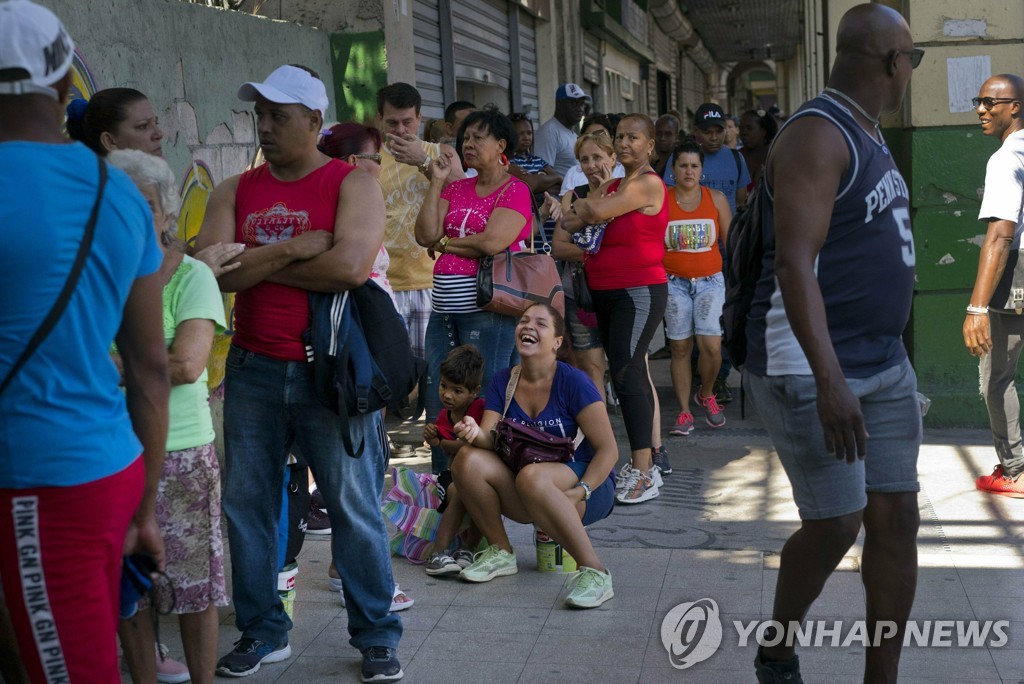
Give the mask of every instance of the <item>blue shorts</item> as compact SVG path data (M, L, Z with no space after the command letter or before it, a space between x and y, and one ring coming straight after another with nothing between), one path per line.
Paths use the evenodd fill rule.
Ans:
M722 335L720 320L725 297L725 288L724 277L721 272L710 276L693 279L669 276L668 285L668 297L665 315L666 335L669 340L685 340L695 335L717 337Z
M611 474L593 491L591 497L586 503L586 509L582 521L585 527L608 517L611 512L615 502L614 493L614 481ZM579 480L583 477L590 462L571 461L565 465L571 468Z
M743 382L771 437L774 446L790 481L801 519L816 520L842 516L864 509L867 504L867 493L918 492L920 487L917 475L917 460L922 437L922 426L915 374L908 359L869 378L847 378L848 387L859 398L868 436L866 458L850 463L827 452L816 403L817 391L813 375L757 376L744 369Z

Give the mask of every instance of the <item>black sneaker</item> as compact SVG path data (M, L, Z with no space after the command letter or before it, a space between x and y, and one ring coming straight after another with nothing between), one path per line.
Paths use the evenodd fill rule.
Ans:
M762 660L761 647L758 647L754 662L757 680L759 684L804 684L799 669L799 658L795 654L792 659L775 662Z
M258 639L244 637L235 642L234 650L220 659L217 664L216 673L223 676L242 677L256 673L260 668L262 664L280 662L290 657L291 653L290 645L286 644L276 649L272 646Z
M313 535L330 535L332 532L331 523L326 511L321 508L311 507L307 515L306 520L307 525L306 534Z
M362 651L363 656L361 678L361 682L394 682L402 679L404 674L397 656L397 649L383 646L372 646Z
M662 476L669 476L673 471L672 467L669 461L668 454L663 444L662 446L657 449L652 449L652 456L653 464L660 469Z
M724 378L717 378L713 386L713 393L716 397L717 403L722 405L730 403L732 400L732 393Z

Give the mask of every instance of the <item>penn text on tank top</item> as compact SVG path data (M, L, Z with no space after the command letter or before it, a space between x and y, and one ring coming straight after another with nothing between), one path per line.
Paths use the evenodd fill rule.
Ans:
M859 125L845 106L823 94L805 103L786 124L810 115L828 120L841 131L850 153L850 165L840 182L826 238L817 258L815 270L825 304L829 334L841 367L847 377L869 377L902 362L906 355L901 335L909 317L915 274L915 252L909 212L909 191L884 141L876 140ZM774 229L770 223L765 226L765 248L762 276L756 287L748 324L748 355L746 367L758 375L811 375L810 366L789 325L774 270Z
M333 158L326 164L296 181L282 181L273 177L267 163L241 175L236 196L236 240L251 248L282 242L312 230L334 231L341 182L355 167ZM304 361L306 357L302 336L309 325L308 292L300 288L264 281L237 294L235 304L235 331L232 343L244 349L283 361Z

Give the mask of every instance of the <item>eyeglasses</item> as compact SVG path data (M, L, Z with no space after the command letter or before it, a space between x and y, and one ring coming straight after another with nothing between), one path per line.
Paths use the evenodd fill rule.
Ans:
M888 57L884 58L885 61L898 58L902 54L909 56L912 69L916 69L922 61L925 51L920 48L914 48L910 50L896 50Z
M1019 100L1012 98L975 97L971 99L972 106L976 109L980 106L989 111L999 104L1019 102Z
M364 159L371 160L378 164L380 164L382 160L382 155L379 153L362 153L353 155L358 159Z

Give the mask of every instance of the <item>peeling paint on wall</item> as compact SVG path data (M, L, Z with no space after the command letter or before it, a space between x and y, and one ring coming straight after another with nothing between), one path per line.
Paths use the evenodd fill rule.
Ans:
M950 37L967 38L984 38L987 34L987 23L985 19L962 19L946 18L943 23L943 35Z
M947 253L942 257L938 260L937 265L942 266L949 265L955 263L955 259L951 254Z

